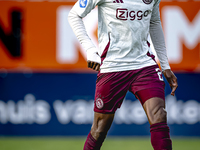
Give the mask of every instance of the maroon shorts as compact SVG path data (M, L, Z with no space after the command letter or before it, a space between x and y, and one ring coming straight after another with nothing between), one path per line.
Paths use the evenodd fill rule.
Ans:
M127 71L116 72L106 73L100 73L97 75L96 86L95 97L94 106L94 110L95 112L104 113L114 113L121 105L125 96L128 91L132 92L140 101L142 105L146 102L145 101L153 97L158 97L163 99L164 101L165 95L164 91L165 85L165 84L162 77L162 74L157 64L152 66L150 66L135 70Z

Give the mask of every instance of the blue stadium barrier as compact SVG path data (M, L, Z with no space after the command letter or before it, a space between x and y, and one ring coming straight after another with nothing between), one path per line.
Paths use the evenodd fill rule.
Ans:
M52 135L50 136L59 135L73 136L76 135L87 135L90 130L93 117L93 106L95 87L96 74L82 73L35 73L31 74L15 73L10 73L6 74L0 73L0 135L25 135L29 136ZM166 108L168 112L168 121L171 131L171 136L200 136L200 132L199 128L200 124L200 74L196 73L176 73L178 80L179 86L176 92L176 97L170 96L170 88L168 84L166 84ZM108 134L111 135L122 136L132 136L149 135L149 123L140 103L129 91L120 109L116 113L114 122Z

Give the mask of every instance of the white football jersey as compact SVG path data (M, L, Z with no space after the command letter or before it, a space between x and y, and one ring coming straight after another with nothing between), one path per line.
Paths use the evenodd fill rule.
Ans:
M75 34L80 41L86 51L97 51L101 58L101 64L100 71L101 73L122 71L139 69L148 66L155 65L156 63L150 56L149 54L152 54L148 41L151 23L159 24L159 29L160 27L159 0L78 0L72 9L69 14L69 21ZM82 18L86 16L96 6L98 6L98 38L99 46L100 47L96 48L87 34L83 25ZM161 33L161 39L160 36L161 28L158 35L152 32L151 38L154 38L154 43L160 44L162 45L157 48L161 55L160 57L158 53L158 57L161 63L162 70L168 69L170 68L167 59L163 33ZM157 28L152 31L157 31ZM156 46L154 45L154 46L156 50Z

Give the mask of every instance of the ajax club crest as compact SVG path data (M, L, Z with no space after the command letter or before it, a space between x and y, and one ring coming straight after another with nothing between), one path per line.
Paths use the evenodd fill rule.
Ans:
M153 0L144 0L142 1L146 4L150 4Z
M96 101L96 106L98 109L102 109L104 105L103 100L101 98L97 98Z

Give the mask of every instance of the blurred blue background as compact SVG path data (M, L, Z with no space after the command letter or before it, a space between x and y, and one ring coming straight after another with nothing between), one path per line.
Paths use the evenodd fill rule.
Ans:
M0 135L71 135L87 135L90 129L93 118L93 102L95 87L96 74L92 73L35 73L31 74L13 73L9 73L6 75L0 74ZM168 84L166 84L166 105L168 113L168 121L171 131L171 135L182 136L200 136L200 132L199 127L200 123L200 97L198 92L200 80L200 74L192 73L176 73L179 84L175 97L169 95L171 91ZM149 135L149 124L141 105L130 92L126 97L121 108L116 113L115 119L111 129L108 135L129 135Z

